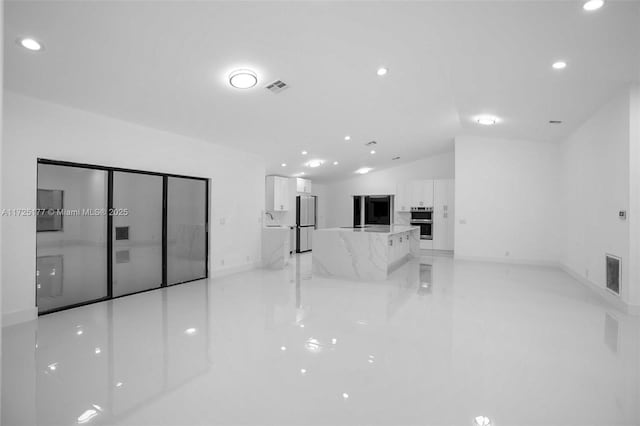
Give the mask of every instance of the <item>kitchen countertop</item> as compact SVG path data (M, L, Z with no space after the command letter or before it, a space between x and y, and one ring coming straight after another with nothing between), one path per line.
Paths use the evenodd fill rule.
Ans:
M341 232L352 233L369 233L390 234L388 235L406 232L415 230L419 230L419 227L407 225L367 225L366 227L362 228L344 227L319 229L315 231Z

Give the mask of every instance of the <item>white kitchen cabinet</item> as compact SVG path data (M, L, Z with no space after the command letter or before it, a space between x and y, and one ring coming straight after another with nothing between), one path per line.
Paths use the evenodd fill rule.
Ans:
M454 210L455 181L452 179L440 179L434 181L434 200L433 223L433 248L436 250L454 250L454 221L455 217Z
M277 176L266 176L266 188L265 192L266 196L265 211L290 211L289 190L288 178Z
M411 193L411 207L433 207L434 182L435 181L431 180L412 181L410 185Z
M394 205L395 211L402 212L409 212L411 207L411 185L408 183L401 183L396 186L396 192L394 200Z
M311 185L311 180L308 179L296 178L296 182L297 192L300 193L310 194L312 190Z

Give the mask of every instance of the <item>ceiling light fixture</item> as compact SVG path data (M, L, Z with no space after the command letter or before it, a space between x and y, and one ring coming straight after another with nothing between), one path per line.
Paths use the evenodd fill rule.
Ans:
M590 0L585 3L584 2L583 9L586 11L594 11L599 9L604 5L604 1L602 0Z
M281 166L281 167L285 167L288 165L286 163L282 163Z
M29 50L32 51L38 51L42 50L42 44L36 40L32 38L20 38L22 39L18 39L18 44L24 48Z
M377 75L379 76L383 76L387 74L388 73L388 69L384 67L382 67L377 70Z
M484 416L476 416L474 420L476 426L491 426L491 421L488 417Z
M488 116L481 116L476 118L476 122L479 124L488 126L496 124L497 120L497 118L496 117Z
M338 161L334 161L333 164L334 166L339 164L339 162Z
M567 63L564 61L557 61L552 64L552 68L557 70L561 70L566 68L567 67Z
M237 69L239 70L232 71L229 76L229 83L232 87L240 89L248 89L256 86L258 81L256 73L250 70L246 69Z
M185 330L184 333L188 335L195 335L197 333L197 329L195 328L189 328Z
M307 167L314 168L321 166L323 163L324 165L324 160L316 159L314 159L309 161L305 164Z
M304 150L300 153L303 155L307 155L309 153L305 150Z
M355 171L355 173L360 174L366 174L370 172L373 169L368 167L364 167Z
M374 155L372 154L376 154L376 151L375 150L371 150L370 153L370 154Z
M350 141L351 139L352 138L348 135L344 137L345 142L346 141Z

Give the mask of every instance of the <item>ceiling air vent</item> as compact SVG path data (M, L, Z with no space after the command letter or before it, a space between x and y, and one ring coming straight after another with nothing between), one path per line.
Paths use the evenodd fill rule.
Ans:
M280 80L277 80L265 86L266 89L274 93L278 93L284 90L289 87L286 83Z
M372 141L368 142L364 145L369 146L373 146L377 144L377 142L375 141Z

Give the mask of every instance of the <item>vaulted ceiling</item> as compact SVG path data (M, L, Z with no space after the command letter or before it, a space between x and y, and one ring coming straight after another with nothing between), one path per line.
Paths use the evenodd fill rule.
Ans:
M62 1L7 1L5 11L5 87L16 92L256 153L264 158L268 172L289 175L304 171L306 175L319 181L349 176L360 166L382 168L452 149L454 136L463 133L556 142L569 133L618 90L640 77L640 3L636 1L607 1L600 11L585 12L580 1L303 2L135 1L92 2ZM249 90L236 90L227 84L230 70L247 67L258 73L259 85ZM28 52L14 42L23 35L37 38L46 47L40 52ZM493 114L501 120L495 126L481 127L474 121L478 114ZM291 87L275 95L263 87L279 78ZM302 165L311 158L326 160L323 166L311 169ZM553 70L550 64L562 58L569 65L562 71ZM364 143L376 140L375 156ZM381 78L375 71L386 66L389 72ZM549 125L549 120L562 120L562 124Z

